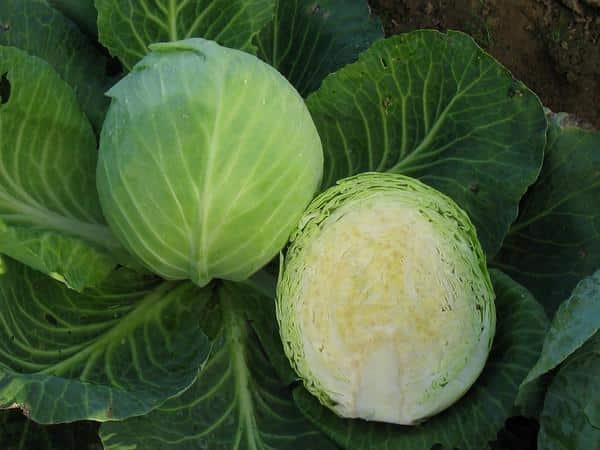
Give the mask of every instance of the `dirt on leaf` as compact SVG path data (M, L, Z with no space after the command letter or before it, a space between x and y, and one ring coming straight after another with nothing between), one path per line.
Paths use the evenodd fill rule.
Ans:
M425 28L444 30L451 29L463 31L473 36L482 47L502 63L519 79L538 94L543 104L556 112L562 111L570 113L600 129L600 0L370 0L371 6L382 19L387 35Z

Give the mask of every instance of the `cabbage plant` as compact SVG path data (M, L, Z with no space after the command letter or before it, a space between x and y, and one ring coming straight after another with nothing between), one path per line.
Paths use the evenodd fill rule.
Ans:
M463 32L423 30L387 37L365 0L1 0L0 5L0 448L48 450L197 450L424 450L439 449L550 450L599 447L596 383L598 364L599 168L600 134L561 114L545 112L537 96ZM406 389L401 378L418 374L415 389ZM316 326L300 329L301 322L312 310ZM412 356L401 338L420 351ZM320 341L316 354L302 353ZM361 297L377 305L358 305Z
M396 174L366 173L340 181L317 197L309 207L292 236L277 289L277 316L286 353L308 390L340 416L410 425L416 424L450 406L469 389L484 367L493 339L495 328L494 294L481 247L470 219L451 199L414 179Z
M323 158L319 136L303 100L288 81L270 66L249 54L200 39L150 45L151 52L133 67L132 71L107 92L112 99L101 134L97 178L101 204L108 222L125 247L149 269L167 279L189 279L202 287L215 278L239 281L246 279L272 259L283 246L296 222L321 182Z

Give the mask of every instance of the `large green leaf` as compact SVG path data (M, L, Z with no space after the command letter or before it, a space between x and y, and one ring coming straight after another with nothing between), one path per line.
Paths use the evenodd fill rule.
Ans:
M0 44L20 48L47 61L67 83L72 86L83 109L98 131L100 129L108 104L108 99L103 95L107 87L106 68L107 60L94 44L69 20L50 6L45 0L1 0L0 5Z
M596 333L594 337L570 357L561 367L554 378L549 388L540 419L540 431L538 437L538 450L583 450L600 448L600 400L598 396L600 385L600 334Z
M540 357L521 385L516 403L519 407L521 414L530 417L537 417L542 409L547 387L553 376L552 370L559 366L563 361L577 350L600 329L600 269L595 274L581 281L576 287L569 298L562 303L554 315L551 325L545 339Z
M549 312L553 312L582 278L590 275L600 267L600 132L581 129L570 124L567 116L557 114L551 122L543 167L539 179L523 199L518 220L511 228L501 252L494 263L529 288Z
M275 0L154 0L150 2L146 0L94 0L98 13L98 29L100 42L129 69L148 52L148 45L156 42L175 41L193 37L200 37L215 41L224 46L241 49L252 53L256 50L252 42L254 37L273 16Z
M95 137L90 124L79 107L74 92L59 76L49 64L16 48L0 46L0 74L5 74L6 86L0 107L0 252L65 281L76 290L97 283L104 278L115 265L111 256L122 252L118 242L105 224L101 211L95 184L95 176L97 155Z
M207 356L210 342L199 326L199 318L212 299L212 290L201 290L190 283L159 282L142 278L127 271L115 271L106 285L80 294L38 272L7 259L5 263L6 273L0 277L0 407L21 409L37 423L59 423L85 419L102 421L115 420L146 413L190 385L197 374L197 368Z
M219 328L212 344L211 355L192 387L180 395L171 399L150 414L124 421L104 424L101 429L101 436L106 450L151 449L193 450L202 448L208 450L294 450L299 449L334 450L335 446L305 420L293 403L290 393L277 377L259 343L251 324L258 311L269 309L271 318L271 328L275 323L273 302L247 286L227 283L220 288Z
M50 4L79 25L80 28L90 36L97 36L97 12L94 5L94 0L48 0Z
M280 71L296 88L303 97L318 88L324 77L343 66L356 60L359 53L368 48L371 43L383 37L383 28L379 19L372 14L366 0L277 0L275 19L256 37L260 57Z
M97 450L101 448L97 434L98 424L91 422L77 422L70 424L43 426L29 420L18 411L0 411L0 448L4 450Z
M551 326L545 339L541 356L527 377L525 382L529 382L555 368L580 347L600 329L600 269L591 276L583 280L578 284L569 298L561 304L553 318Z
M528 186L536 179L542 162L546 123L542 107L537 97L465 34L454 32L442 33L426 30L391 37L375 43L352 64L326 78L319 89L308 97L307 102L321 136L325 155L324 188L341 178L364 171L391 171L415 177L452 197L469 215L476 227L480 240L489 258L496 253L510 225L516 219L518 203Z
M539 353L547 323L546 317L542 308L527 290L499 271L492 270L491 274L496 294L497 328L493 347L484 371L471 389L454 405L419 426L410 427L351 419L342 419L324 407L301 386L293 392L296 403L307 417L340 445L348 450L363 449L392 450L428 450L438 443L444 449L465 449L486 448L488 442L494 439L506 420L510 416L519 385L535 361Z

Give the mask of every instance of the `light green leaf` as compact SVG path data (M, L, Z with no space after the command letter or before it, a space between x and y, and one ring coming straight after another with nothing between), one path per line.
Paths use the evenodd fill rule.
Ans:
M600 403L597 396L600 386L600 334L597 334L566 360L555 376L548 390L540 420L540 431L538 437L538 450L573 450L596 449L600 448L600 429L594 420L600 413Z
M45 61L12 47L0 47L0 74L4 74L7 85L0 106L0 252L65 281L70 286L77 289L100 282L115 265L112 255L123 261L122 249L104 222L95 185L95 176L97 155L95 138L92 128L79 107L73 91Z
M51 5L60 11L66 16L78 24L81 29L89 35L95 37L97 36L97 12L94 5L94 0L48 0Z
M144 0L94 0L98 13L98 29L100 42L130 70L134 64L148 53L148 45L155 42L175 41L193 37L199 37L216 41L222 45L255 53L255 48L252 42L254 37L273 16L275 0L155 0L151 2Z
M576 287L569 298L561 304L553 318L551 326L545 339L541 355L536 364L526 378L525 383L531 381L555 368L580 347L600 329L600 269L592 275L582 280Z
M334 450L335 446L305 420L293 403L290 392L280 382L261 347L252 326L255 315L260 309L270 311L272 328L275 322L273 302L247 286L225 283L219 289L221 324L212 345L211 356L203 367L196 381L188 390L173 398L146 416L105 424L100 428L105 450L147 449L158 450L193 450L201 448L207 450L294 450L299 449Z
M324 188L347 176L367 171L392 171L417 178L450 196L470 215L488 258L496 253L510 225L516 219L518 203L527 188L537 177L542 160L546 123L542 107L537 97L466 35L458 32L440 33L436 31L425 30L394 36L374 44L357 61L326 78L319 89L308 97L307 102L322 139L325 157Z
M322 405L303 388L299 387L293 392L296 403L307 418L347 450L375 449L380 450L428 450L438 443L441 449L466 449L485 448L488 442L494 439L506 420L510 416L519 385L537 358L541 347L547 320L542 308L527 290L499 271L491 270L491 276L496 294L497 328L493 347L484 370L472 388L454 405L420 425L411 427L341 418L335 415Z
M366 0L277 0L275 19L257 36L256 43L259 50L258 55L264 60L275 67L294 85L301 95L305 96L319 87L324 77L343 66L356 60L359 53L368 48L371 43L383 37L383 28L379 19L372 14Z
M512 227L500 253L493 264L501 268L529 288L551 314L581 279L590 275L600 267L600 184L600 132L581 129L570 125L563 115L557 115L551 122L543 167L539 179L523 199L518 220Z
M103 94L107 87L106 68L107 60L94 44L80 31L76 25L54 9L44 0L1 0L0 5L0 45L13 46L46 60L73 89L82 108L96 129L100 129L109 101Z
M212 290L201 290L190 283L159 282L122 270L114 272L106 285L80 294L51 279L16 262L5 259L6 273L0 277L0 406L6 408L20 408L33 420L39 423L60 423L86 419L101 421L116 420L146 413L190 385L196 376L198 366L205 360L209 347L208 339L199 326L199 319L212 300Z

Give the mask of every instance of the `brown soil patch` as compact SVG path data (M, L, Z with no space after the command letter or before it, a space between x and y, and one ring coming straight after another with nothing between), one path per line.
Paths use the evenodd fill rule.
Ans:
M572 113L600 129L600 8L592 5L600 3L595 0L372 0L370 4L383 20L387 35L423 28L448 29L460 30L470 34L491 54L511 70L515 77L521 80L537 93L544 104L556 112L563 111Z

